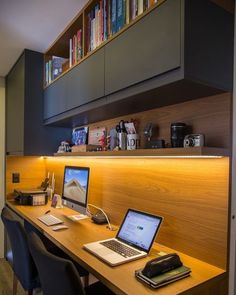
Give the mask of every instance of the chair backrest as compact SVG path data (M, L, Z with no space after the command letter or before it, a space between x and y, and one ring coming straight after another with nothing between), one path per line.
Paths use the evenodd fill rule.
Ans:
M47 251L44 245L38 235L32 232L28 236L28 242L30 250L38 270L43 292L44 295L50 295L54 294L61 295L85 295L84 289L82 285L80 277L75 267L71 261L56 256Z
M14 217L11 213L10 208L4 207L1 213L1 217L6 230L9 237L12 249L13 257L13 270L25 290L30 290L35 288L38 284L38 273L34 262L30 253L27 241L27 237L24 229L21 223L17 220Z

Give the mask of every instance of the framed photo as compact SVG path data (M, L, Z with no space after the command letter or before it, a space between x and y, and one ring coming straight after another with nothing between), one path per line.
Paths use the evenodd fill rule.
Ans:
M51 206L51 207L56 208L58 200L58 195L56 194L55 193L52 199Z
M73 129L72 134L72 143L75 145L82 145L87 144L88 138L88 127L77 127Z
M91 128L89 132L89 134L88 143L92 145L101 145L99 146L104 145L102 144L105 139L106 135L106 128L104 127L99 127L97 128Z

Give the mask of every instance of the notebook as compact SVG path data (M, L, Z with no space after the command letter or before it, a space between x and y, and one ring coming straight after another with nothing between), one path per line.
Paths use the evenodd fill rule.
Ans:
M118 265L147 256L150 250L160 227L161 223L163 219L162 217L131 209L128 209L124 219L120 228L115 238L89 243L84 245L84 248L88 251L112 266Z
M191 270L190 268L183 265L179 267L171 270L167 272L161 274L157 276L150 278L146 277L142 272L142 269L138 270L135 271L135 275L137 279L153 288L158 288L166 285L176 281L187 277L190 276Z

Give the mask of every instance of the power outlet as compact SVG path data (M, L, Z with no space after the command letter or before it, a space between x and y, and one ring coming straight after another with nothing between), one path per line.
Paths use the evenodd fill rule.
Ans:
M20 173L12 173L12 183L20 183Z

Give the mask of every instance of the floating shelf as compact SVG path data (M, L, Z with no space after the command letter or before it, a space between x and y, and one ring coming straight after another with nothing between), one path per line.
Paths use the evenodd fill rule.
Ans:
M219 158L229 156L229 150L221 148L205 147L191 147L189 148L174 148L152 149L144 149L130 150L108 151L86 152L79 152L55 153L54 156L59 157L71 156L76 157L80 157L103 158Z

